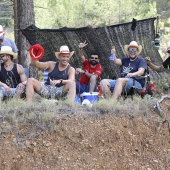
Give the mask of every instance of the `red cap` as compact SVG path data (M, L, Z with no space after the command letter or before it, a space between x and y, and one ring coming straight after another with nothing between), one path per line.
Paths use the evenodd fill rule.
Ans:
M39 60L43 58L44 54L44 48L39 44L35 44L31 46L29 50L31 58L36 61L37 60Z

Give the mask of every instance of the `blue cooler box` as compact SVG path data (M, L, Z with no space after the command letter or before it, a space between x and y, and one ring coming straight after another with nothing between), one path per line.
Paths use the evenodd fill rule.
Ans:
M89 100L91 103L97 102L98 100L98 92L90 92L92 93L87 92L83 92L80 96L81 98L81 102L85 99Z

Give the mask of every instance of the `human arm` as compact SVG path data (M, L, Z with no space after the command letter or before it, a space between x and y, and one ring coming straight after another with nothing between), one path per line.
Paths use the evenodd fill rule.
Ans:
M133 73L129 73L125 76L129 78L132 77L142 76L144 74L145 70L145 68L142 68L142 67L138 69L139 70Z
M50 69L51 64L55 62L51 61L45 62L41 62L38 60L32 60L32 64L37 68L42 69L40 70L44 70ZM49 70L49 71L50 71L51 70Z
M158 66L152 63L150 57L145 57L145 61L146 60L148 66L155 71L159 72L163 72L165 69L163 65Z
M122 65L122 63L121 59L116 58L116 53L115 46L112 46L111 53L111 57L110 55L109 60L114 62L116 64L120 66Z
M86 70L84 70L80 68L76 68L76 72L78 72L84 74L89 77L91 77L93 75L97 76L96 77L97 79L98 75L93 73L93 74L90 73Z
M95 75L97 80L100 76L102 72L102 70L103 70L101 65L99 64L98 63L93 71L91 69L91 73L88 72L88 70L85 70L84 74L88 77L90 78L90 77Z
M93 74L93 77L95 75L97 79L101 74L102 72L102 67L99 63L94 66L95 67L90 66L90 62L86 59L84 63L83 64L83 69L81 68L76 68L76 72L82 73L83 74L90 78Z
M9 93L11 92L11 88L4 83L0 81L0 87L4 87L4 88L8 94Z
M76 73L84 73L85 71L81 68L76 68Z
M22 66L22 65L17 64L17 70L20 77L21 82L17 85L17 88L24 88L26 86L27 82L27 78L23 67Z
M83 42L85 43L80 43L79 46L79 55L82 63L84 63L85 59L86 59L83 52L83 48L89 44L85 42L87 41Z
M128 77L134 77L138 79L139 78L143 78L141 77L145 76L145 72L147 68L147 64L145 60L142 58L140 57L136 59L133 64L131 62L132 69L131 67L131 71L125 76ZM126 60L125 58L124 60Z

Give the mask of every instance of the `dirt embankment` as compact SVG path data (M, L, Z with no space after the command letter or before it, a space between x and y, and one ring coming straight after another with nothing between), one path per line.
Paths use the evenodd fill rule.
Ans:
M42 132L38 134L34 129L34 127L21 127L17 130L2 136L0 144L0 170L44 170L48 169L53 170L63 169L74 170L87 169L92 170L106 170L110 169L121 170L127 169L152 170L166 170L170 169L170 134L167 119L159 117L155 112L151 112L147 115L153 115L144 117L139 115L137 116L128 116L126 115L118 116L110 114L105 114L98 116L88 116L83 118L78 115L73 116L64 120L57 121L56 131L52 133L48 132Z

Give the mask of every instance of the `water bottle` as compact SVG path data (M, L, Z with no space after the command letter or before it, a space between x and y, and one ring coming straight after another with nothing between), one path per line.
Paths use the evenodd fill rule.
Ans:
M0 101L4 100L3 99L3 92L1 88L0 90Z
M112 54L109 58L110 61L114 61L115 60L115 56L113 55Z

